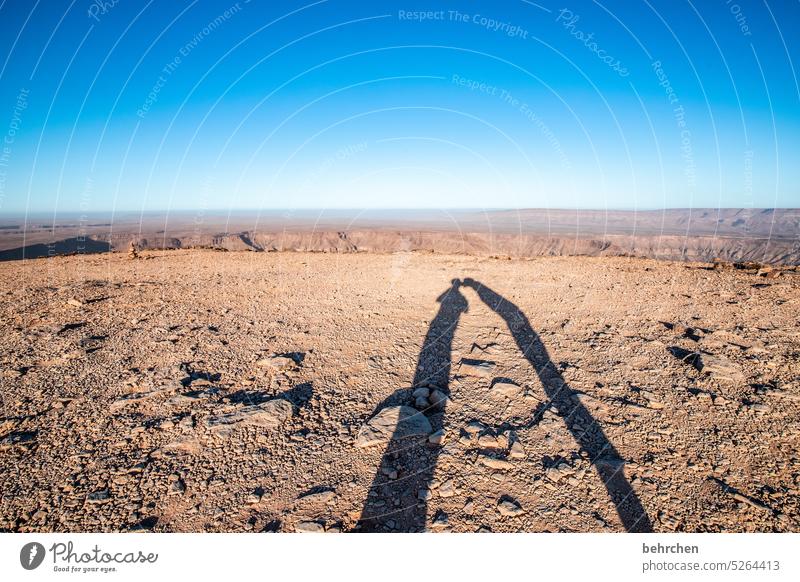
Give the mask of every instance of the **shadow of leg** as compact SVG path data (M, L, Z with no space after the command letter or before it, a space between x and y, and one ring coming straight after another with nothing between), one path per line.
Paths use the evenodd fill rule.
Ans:
M527 318L518 307L484 285L471 279L465 279L463 284L473 288L485 304L504 319L519 348L534 368L552 404L563 418L573 438L583 450L587 452L608 492L626 532L652 532L651 523L638 497L624 474L618 453L608 439L597 421L585 407L574 397L575 393L564 380L551 360L546 348L531 326Z
M439 452L438 446L428 446L427 438L411 437L402 439L396 430L385 449L364 504L358 529L363 532L387 531L406 532L424 531L427 512L427 502ZM412 388L433 386L445 394L449 394L450 363L453 339L460 315L467 311L467 301L459 291L460 281L454 280L451 287L436 300L441 303L439 310L429 327L417 363ZM372 417L386 407L412 404L411 390L400 390L382 402L373 412ZM431 406L419 412L428 416L433 432L443 427L444 406L436 407Z

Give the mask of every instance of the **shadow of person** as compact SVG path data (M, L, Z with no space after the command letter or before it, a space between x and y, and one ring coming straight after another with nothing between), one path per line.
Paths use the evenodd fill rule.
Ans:
M517 306L481 283L468 278L462 283L474 289L482 301L505 321L520 350L534 368L552 405L563 419L574 440L589 456L614 505L625 530L631 532L652 532L651 523L639 499L624 474L623 465L616 450L606 436L599 424L590 413L575 397L575 393L564 380L551 360L547 350L538 335L532 328L527 318Z
M363 507L358 530L364 532L386 531L405 532L424 531L427 512L427 500L424 492L429 491L439 453L439 447L429 445L426 437L399 438L396 430L386 446ZM440 304L438 312L431 322L419 355L411 388L434 387L449 396L449 382L453 339L460 315L468 310L468 302L460 291L461 282L455 278L448 289L436 299ZM395 392L376 407L371 417L388 406L409 405L414 401L410 390L404 389ZM416 414L425 414L434 431L441 430L446 400L439 406L426 407Z

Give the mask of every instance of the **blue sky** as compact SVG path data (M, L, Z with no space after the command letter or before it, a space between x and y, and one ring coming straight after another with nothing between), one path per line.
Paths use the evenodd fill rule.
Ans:
M176 209L429 207L433 208L558 207L627 208L696 207L800 207L800 91L794 66L800 67L800 5L796 2L706 0L528 2L523 0L427 2L285 1L41 1L5 0L0 6L0 213Z

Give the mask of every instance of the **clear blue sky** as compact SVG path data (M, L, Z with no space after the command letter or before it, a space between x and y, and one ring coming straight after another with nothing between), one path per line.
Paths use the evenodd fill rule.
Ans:
M523 1L259 1L0 0L0 212L336 207L579 207L612 208L800 206L800 13L798 1L708 0Z

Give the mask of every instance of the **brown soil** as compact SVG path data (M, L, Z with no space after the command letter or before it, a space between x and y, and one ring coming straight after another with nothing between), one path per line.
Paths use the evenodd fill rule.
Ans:
M800 327L800 279L796 273L712 268L708 265L613 257L564 257L512 260L406 252L390 254L252 253L176 250L66 257L0 264L0 382L3 408L0 420L0 528L7 531L420 531L800 531ZM417 436L364 447L364 425L379 412L395 406L418 407Z

